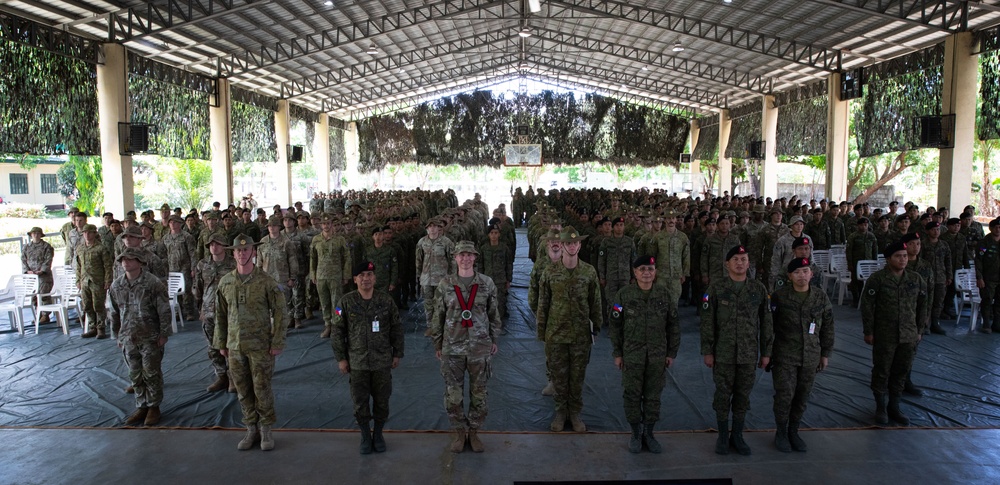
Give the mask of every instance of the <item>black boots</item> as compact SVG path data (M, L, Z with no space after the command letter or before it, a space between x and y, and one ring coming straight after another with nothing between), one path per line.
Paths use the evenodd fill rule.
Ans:
M742 434L744 427L744 422L740 420L733 419L732 430L730 437L730 444L736 449L739 454L746 456L751 455L751 450L748 444L744 440Z
M911 375L912 374L908 373L906 378L903 392L910 396L919 397L923 396L923 391L918 387L914 385L911 379Z
M718 421L718 431L719 435L717 439L715 450L716 453L722 455L727 455L729 452L729 425L728 420Z
M358 423L361 431L361 442L359 448L360 454L365 455L370 454L374 451L372 433L368 423Z
M374 431L372 436L373 450L378 453L384 452L386 449L386 444L383 435L384 422L376 420L374 424Z
M653 434L653 430L655 426L655 422L651 422L644 425L642 435L642 439L645 443L647 448L651 453L658 454L662 452L662 447L655 438Z
M873 395L876 403L876 407L875 418L877 424L882 425L888 425L888 418L886 408L885 397L884 393L875 392Z
M628 445L628 449L630 453L640 453L642 446L642 431L641 424L637 423L630 423L632 433Z
M776 432L774 442L775 446L778 451L787 453L792 451L789 441L788 430L788 423L779 421L776 424Z
M790 421L788 428L788 440L791 447L794 451L801 452L807 452L807 445L801 438L798 433L798 429L800 424L798 421Z
M890 395L889 398L887 412L888 410L888 417L893 421L905 426L909 425L909 421L908 417L902 414L899 408L899 403L900 395Z

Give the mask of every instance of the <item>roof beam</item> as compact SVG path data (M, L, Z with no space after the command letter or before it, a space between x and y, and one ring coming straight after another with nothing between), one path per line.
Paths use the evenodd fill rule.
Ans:
M954 32L961 29L956 27L956 23L961 24L961 14L962 6L953 0L807 0L811 2L823 4L888 20L903 22L911 25L944 32ZM949 13L948 3L956 4ZM918 13L920 18L910 18Z
M164 5L157 5L147 1L143 6L127 8L100 16L90 17L87 21L107 19L108 25L108 40L112 42L128 42L189 26L241 11L262 6L274 1L272 0L170 0Z
M789 40L736 27L723 25L616 1L584 0L547 0L546 5L562 7L583 14L609 16L623 20L656 27L709 41L786 61L797 63L828 72L839 71L842 57L841 50Z

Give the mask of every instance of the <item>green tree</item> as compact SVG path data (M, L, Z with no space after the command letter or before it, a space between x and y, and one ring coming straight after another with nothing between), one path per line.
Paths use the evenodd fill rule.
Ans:
M160 169L158 175L160 179L168 189L165 194L168 203L173 206L187 208L200 208L206 205L212 194L212 173L210 161L195 159L161 159Z

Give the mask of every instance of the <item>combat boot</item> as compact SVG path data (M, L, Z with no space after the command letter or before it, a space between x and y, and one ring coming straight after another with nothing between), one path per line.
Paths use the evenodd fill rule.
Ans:
M235 379L233 379L231 375L227 373L228 383L228 387L227 392L230 393L236 393L237 391L235 383Z
M718 425L717 429L719 434L717 440L715 450L716 453L722 455L728 455L729 451L729 425L728 420L718 421Z
M96 338L99 339L105 339L109 338L109 336L104 328L98 328Z
M99 331L95 328L92 329L86 332L81 335L82 338L93 338L97 336Z
M1000 333L1000 318L994 318L991 327L991 331L993 332Z
M564 430L567 417L564 412L557 411L550 425L550 430L554 432L560 432Z
M274 447L274 442L270 425L263 425L260 427L261 437L260 448L264 451L271 451Z
M376 420L374 426L374 430L372 438L373 446L374 451L380 453L386 451L386 444L383 435L384 422Z
M984 315L983 318L982 322L982 326L980 328L980 332L983 333L988 334L992 333L992 328L990 319L988 318Z
M50 322L50 320L49 313L43 312L41 314L39 318L39 324L46 324Z
M915 397L919 397L923 396L923 391L918 387L914 385L910 377L911 373L908 373L905 381L904 388L903 392L907 394Z
M460 453L464 451L466 440L466 431L464 428L460 428L453 431L452 436L452 441L450 447L450 451L453 453Z
M651 453L658 454L662 452L662 445L655 439L653 431L655 426L655 422L645 423L643 430L642 438L647 448Z
M634 453L640 453L642 446L642 433L641 424L637 423L630 423L632 433L629 441L628 448L629 452Z
M877 424L882 425L888 425L888 419L885 401L885 394L876 392L873 394L876 404L875 419Z
M791 452L791 447L789 441L789 431L787 422L777 421L776 424L776 432L774 442L775 446L778 451L786 453Z
M586 432L587 429L585 424L580 417L579 414L574 414L570 416L570 421L572 428L574 432L580 432L578 433Z
M320 336L322 338L329 338L331 334L331 327L327 326L328 327L325 327Z
M910 421L908 417L901 413L899 406L899 395L894 395L890 394L887 408L888 416L891 420L896 422L904 426L908 426Z
M243 439L238 443L238 450L242 451L249 450L260 437L258 430L258 428L255 424L247 425L247 433Z
M548 381L547 385L546 385L540 393L544 396L553 396L555 393L554 385L552 381Z
M484 448L483 444L478 436L477 429L472 428L468 432L468 440L472 451L476 453L480 453L484 452Z
M744 427L744 421L733 419L732 430L730 437L731 445L736 449L739 454L746 456L751 455L751 449L748 444L744 440L742 434Z
M161 415L160 410L158 406L151 406L148 408L148 412L144 420L144 424L147 426L153 426L159 423Z
M149 409L145 407L142 407L137 409L134 413L127 417L125 423L126 426L134 426L143 423L147 416Z
M801 438L798 433L800 422L796 421L790 421L788 428L788 441L794 451L801 452L807 452L807 445Z
M365 455L373 453L373 445L372 432L367 422L363 423L358 423L361 431L361 441L359 449L361 455Z
M130 394L134 394L135 392L134 388L131 384L124 389L124 391L125 393Z
M228 376L224 374L225 375L219 375L216 379L211 385L207 387L207 392L217 392L229 388L229 381Z
M942 335L946 335L946 331L941 327L937 319L934 319L931 323L929 331L933 334Z

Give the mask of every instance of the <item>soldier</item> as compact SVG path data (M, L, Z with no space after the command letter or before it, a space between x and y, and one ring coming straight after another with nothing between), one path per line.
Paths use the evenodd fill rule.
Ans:
M324 321L324 329L321 334L321 339L330 337L334 320L334 310L342 294L343 288L349 278L351 263L351 254L343 237L333 233L333 217L329 214L324 214L321 220L322 233L313 237L310 247L310 263L309 278L317 288Z
M116 259L124 267L124 275L116 279L110 288L112 329L117 337L119 348L122 348L136 402L137 410L126 419L125 424L130 426L142 423L149 427L159 423L161 415L159 407L163 396L163 377L161 366L164 349L170 330L171 315L166 286L155 276L144 270L146 252L136 248L127 248Z
M83 241L77 248L75 255L75 271L77 282L77 286L81 291L84 313L87 319L93 325L80 337L104 339L109 337L106 332L106 294L112 283L112 258L105 246L98 241L97 229L94 225L86 224L82 229Z
M530 308L533 313L537 313L539 286L544 269L552 264L561 262L562 243L559 239L559 231L552 230L539 240L539 244L546 248L546 257L539 257L534 263L529 278L528 303ZM554 395L555 391L548 369L546 369L547 380L547 384L543 389L541 393L545 396L550 396Z
M797 433L808 402L816 374L827 368L834 344L834 323L831 303L825 292L810 285L813 275L811 261L806 258L793 258L786 269L791 284L780 286L771 296L771 306L773 310L774 338L771 360L775 393L773 409L776 425L775 446L779 451L788 452L792 450L806 452L808 447Z
M536 313L538 338L545 343L546 363L550 378L554 385L555 416L549 428L555 432L563 431L568 416L575 432L586 432L586 426L580 417L582 410L582 396L586 367L589 362L591 349L599 332L603 319L600 285L596 270L578 257L585 236L580 234L571 226L566 226L559 235L562 247L560 264L552 264L545 269L539 284L538 308ZM669 298L677 298L680 293L670 293Z
M953 267L956 271L962 269L970 269L969 263L972 258L969 253L966 239L960 235L960 220L957 218L949 218L946 223L946 231L940 236L942 241L945 241L949 246L952 255ZM942 318L952 319L957 319L958 316L953 305L956 292L954 285L948 285L945 297L944 310Z
M668 213L664 222L665 228L654 235L650 252L643 252L643 254L655 254L656 260L661 262L658 274L657 284L664 284L671 293L671 297L679 300L681 293L681 286L691 273L691 260L690 243L687 235L676 228L676 219L673 213Z
M717 417L719 434L715 450L717 454L728 454L731 445L742 455L751 455L751 450L742 437L746 412L750 409L749 397L755 381L754 364L763 369L770 361L773 338L772 318L766 289L761 282L748 278L749 258L744 246L736 246L726 256L727 278L712 283L703 297L701 317L701 351L705 365L712 370L716 388L713 404ZM731 437L728 431L730 408L733 416Z
M42 239L44 232L40 227L32 227L26 235L30 237L29 243L23 246L21 256L22 270L23 274L32 274L38 276L39 286L37 294L46 294L51 292L54 284L52 269L54 250L50 244ZM46 311L38 317L38 323L42 324L50 322L49 315Z
M824 219L828 227L830 236L829 243L832 245L846 244L846 231L844 221L840 218L841 208L835 204L830 207L829 211Z
M631 263L636 281L619 290L612 297L609 334L612 340L614 364L622 373L623 394L626 418L630 425L632 433L629 443L629 452L640 453L644 441L648 451L659 454L663 449L652 433L660 414L660 399L665 383L665 369L671 367L679 348L681 334L677 312L677 301L670 298L668 292L652 290L656 275L655 258L650 256L641 256Z
M299 247L297 242L289 240L281 231L283 225L281 216L272 216L268 223L268 236L263 237L257 249L258 260L263 271L273 277L284 297L287 312L286 319L290 328L301 328L301 321L295 319L292 310L292 293L299 270Z
M830 239L831 235L829 226L823 220L823 214L822 209L816 208L811 211L812 216L812 220L807 223L803 231L813 242L815 250L830 250Z
M616 217L612 222L612 234L603 239L599 248L597 269L602 289L603 306L606 319L604 323L608 323L609 309L609 301L614 298L618 291L628 285L632 277L631 264L636 256L636 247L632 238L625 236L625 221L623 217Z
M398 311L392 299L387 293L375 289L374 262L365 262L353 269L352 274L358 289L346 294L338 304L331 341L340 372L350 376L350 390L354 405L354 414L361 430L360 453L385 452L386 446L382 432L389 413L389 401L392 389L391 370L397 367L404 352L404 334ZM374 435L370 423L374 417Z
M255 242L261 241L262 237L261 228L256 224L254 222L252 218L252 211L248 210L244 210L241 214L242 230L243 228L244 233L253 238Z
M415 251L415 269L419 276L419 282L421 286L421 293L424 299L424 306L427 325L426 335L430 334L430 323L434 313L433 303L434 305L437 284L443 277L454 272L454 244L451 239L441 233L445 222L438 218L430 218L425 225L427 234L418 241Z
M234 239L231 247L236 263L236 270L225 275L219 283L216 295L216 328L213 344L228 361L231 376L237 390L247 434L238 444L238 450L249 450L259 438L261 450L268 451L275 447L270 428L275 421L274 399L271 384L275 359L284 349L287 325L284 320L286 313L284 294L274 279L255 266L256 245L249 236L241 235Z
M924 228L928 237L921 241L921 247L920 258L930 262L934 272L934 285L928 284L930 311L929 318L930 322L929 331L934 334L945 335L945 331L940 325L939 321L944 305L946 288L952 285L954 274L953 259L950 247L947 243L940 240L940 225L936 222L927 222Z
M216 232L208 243L209 256L198 262L195 269L194 286L194 294L197 300L200 311L199 319L202 323L202 329L208 341L208 355L217 379L207 387L207 392L216 392L227 388L230 393L235 392L235 384L228 378L228 365L226 359L213 344L215 327L216 291L223 276L232 272L236 267L235 260L227 249L227 242L224 235Z
M774 254L773 249L778 240L789 232L788 227L782 223L783 213L778 209L773 209L770 213L770 223L758 230L755 234L750 250L750 257L751 269L756 269L756 279L762 282L769 282L769 272L772 266L771 260Z
M87 221L88 217L86 212L80 211L72 212L71 219L72 224L67 229L66 225L61 232L66 246L64 258L64 264L68 266L75 264L75 253L83 238L83 227L87 225Z
M718 221L716 233L705 239L701 253L701 261L700 268L702 276L702 288L707 288L711 281L723 279L726 275L724 263L724 258L731 248L741 245L740 239L730 229L730 221L724 218Z
M989 234L977 241L974 252L977 283L981 296L981 313L983 320L981 331L985 333L1000 332L1000 218L989 221Z
M474 453L485 451L477 432L487 417L487 382L490 375L491 356L495 355L498 349L497 343L502 326L497 305L496 287L490 278L475 271L475 260L478 254L472 241L460 241L455 247L456 273L447 275L440 281L435 295L434 314L431 324L431 338L435 346L436 356L441 362L441 372L445 382L445 406L453 432L450 450L454 453L463 452L467 439ZM464 410L464 383L467 373L469 381L469 411Z
M306 300L308 288L306 284L310 266L309 262L310 248L312 237L307 235L304 231L298 231L298 216L287 212L282 220L284 227L284 234L295 248L295 252L298 257L298 272L293 275L295 283L292 287L292 297L288 305L293 318L293 322L299 327L303 326L303 322L306 317ZM252 221L250 225L256 226Z
M200 231L197 241L196 254L197 261L203 260L207 255L208 244L216 233L222 234L225 240L225 231L218 226L219 222L219 217L217 213L213 212L209 212L205 217L205 228ZM232 239L226 239L228 242Z
M477 270L490 277L497 289L497 305L502 320L507 319L507 298L513 275L513 263L514 257L509 245L501 241L501 230L496 224L488 227L488 242L480 246L480 255L476 258Z
M903 235L898 242L905 244L907 255L906 271L915 273L921 276L928 289L927 305L929 310L931 303L931 289L935 287L937 277L933 263L929 260L921 257L924 237L914 231ZM919 397L923 395L923 391L912 382L911 373L907 371L903 392L912 396ZM925 314L928 320L918 322L918 326L923 329L924 334L928 333L929 312ZM915 347L914 352L919 348L919 342Z
M393 295L394 293L399 276L398 261L398 255L395 246L387 244L385 240L386 233L391 230L387 226L379 226L374 229L372 233L373 245L366 247L364 253L363 260L375 262L376 268L376 287Z
M808 239L810 247L812 249L812 242L808 235L803 234L803 230L805 225L803 220L800 216L796 215L789 220L789 232L778 238L773 247L771 259L771 267L769 273L768 288L772 290L775 288L775 282L786 274L784 270L793 257L793 251L792 246L794 241L798 239Z
M192 279L194 273L192 266L197 264L196 253L196 239L183 230L184 223L180 216L174 215L168 218L169 233L164 235L161 240L167 251L167 262L169 272L181 273L184 277L185 287L181 302L185 321L193 320L196 312L195 299L192 292L193 288Z
M866 217L861 217L856 220L856 230L848 238L846 248L846 255L848 266L851 276L851 282L849 286L852 296L852 302L858 303L860 300L863 282L858 279L857 272L857 265L858 261L867 260L873 260L877 259L878 251L878 243L876 238L873 234L869 232L869 223Z

